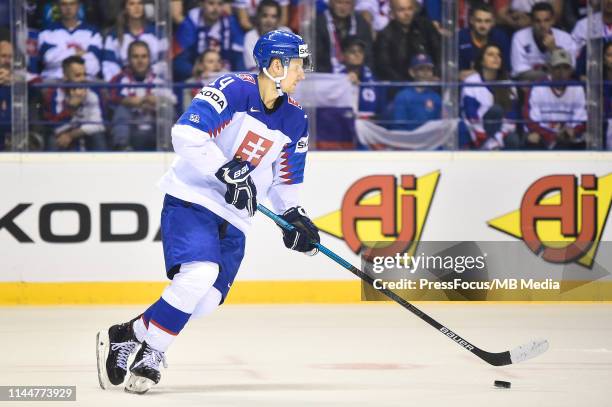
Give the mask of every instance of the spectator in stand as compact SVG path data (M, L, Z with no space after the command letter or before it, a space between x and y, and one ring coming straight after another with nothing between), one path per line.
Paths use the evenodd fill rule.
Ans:
M80 56L85 62L87 79L92 79L98 76L100 69L102 38L95 27L84 22L78 18L79 0L58 0L60 15L60 21L53 23L39 34L38 49L43 65L42 75L43 79L61 79L63 74L62 62L69 56Z
M561 85L533 87L526 101L524 112L528 130L526 145L529 148L568 149L576 150L585 148L584 134L587 120L585 94L582 86L576 85L569 86ZM563 49L557 49L552 52L550 60L551 70L550 78L553 82L566 81L570 80L573 74L572 63L572 58L569 52Z
M563 12L560 23L560 26L569 32L573 29L579 20L587 16L588 6L589 0L574 0L570 1L564 1L564 7Z
M184 10L190 10L193 8L197 7L201 0L170 0L170 11L173 24L176 26L180 25L185 19Z
M575 44L570 34L553 27L554 21L554 10L552 4L545 2L539 2L534 5L531 12L532 26L516 32L512 39L511 55L512 69L512 76L522 80L540 80L547 76L546 70L549 57L552 51L561 48L567 50L572 57L572 67L575 62Z
M516 90L512 87L467 86L462 88L461 97L461 109L463 118L471 140L470 147L479 149L488 150L518 147L518 139L515 132L516 128L515 120L518 118ZM509 80L508 72L504 68L502 51L497 45L489 44L481 49L475 63L475 71L465 79L464 84L481 84L485 82Z
M344 59L342 46L347 37L351 36L356 37L363 41L366 45L366 65L370 65L372 44L372 33L371 28L361 14L355 12L355 0L329 0L329 9L318 13L316 21L316 39L317 37L315 67L318 72L331 72L336 73L340 72L343 68Z
M469 15L469 21L470 27L460 30L459 35L459 58L460 80L464 79L475 72L474 65L476 58L485 45L492 44L496 45L502 52L502 58L505 70L509 70L510 52L510 41L504 30L495 27L495 19L492 6L485 3L476 3L470 8Z
M224 63L229 70L239 71L244 69L242 52L244 39L244 34L242 30L234 16L223 15L223 0L201 0L201 6L190 10L187 16L177 29L174 40L174 79L180 81L185 80L191 76L196 58L206 50L210 49L218 51L224 59Z
M374 115L377 110L377 95L376 88L372 86L367 86L367 83L374 82L375 80L373 73L365 63L366 44L357 37L348 37L343 45L344 53L344 64L343 68L340 72L348 75L349 79L354 85L359 86L359 97L356 111L359 118L368 118Z
M27 78L28 82L36 81L37 82L41 81L40 75L42 70L40 54L39 55L38 47L39 31L35 29L28 28L28 37L26 41L27 74Z
M233 0L233 7L237 20L244 31L247 32L257 27L256 19L259 12L260 6L263 0ZM280 0L276 3L279 5L280 12L277 18L278 20L276 24L279 26L287 26L289 22L289 0Z
M612 0L603 0L601 10L601 12L593 13L592 17L594 25L592 32L596 33L595 38L602 38L607 42L612 40ZM588 17L585 17L577 22L572 32L572 36L576 43L577 50L580 51L585 47L588 39Z
M262 0L257 7L257 12L255 18L255 28L252 29L245 34L243 56L245 70L256 70L256 64L253 55L254 46L261 35L273 30L280 29L289 31L288 27L279 27L281 11L281 7L277 1L273 0Z
M393 108L393 119L395 123L391 128L397 130L413 130L421 126L431 120L436 120L441 118L441 99L439 94L431 87L411 86L398 93L394 101ZM409 71L410 76L417 82L431 82L435 80L434 73L434 66L431 57L425 54L416 54L411 61Z
M150 151L156 149L156 142L155 121L158 104L170 105L174 103L174 95L170 92L149 87L116 87L111 94L111 101L115 106L112 121L112 147L116 150L123 150ZM164 83L151 69L151 63L150 50L147 43L139 40L134 40L128 48L128 66L112 80L112 84L125 85L151 85Z
M12 128L11 95L11 84L13 79L12 70L13 48L10 40L8 37L4 38L0 38L0 151L5 151L7 140L10 136Z
M523 29L529 26L532 22L533 13L532 12L533 6L539 2L545 2L551 5L553 12L553 23L557 23L563 12L563 0L509 0L503 5L498 5L498 23L507 27L512 31L515 31Z
M128 58L128 49L131 43L136 40L144 41L148 46L151 53L151 62L153 71L159 74L164 72L164 54L167 50L167 41L160 39L156 36L155 27L153 23L149 22L145 19L143 0L123 0L122 4L123 6L121 13L117 16L115 27L106 37L104 43L102 70L105 81L109 81L118 74L126 66Z
M59 2L56 0L30 0L26 10L28 17L28 27L40 29L45 29L56 22L60 21L61 17ZM80 0L77 12L77 19L96 24L101 9L105 8L108 2L114 0L104 0L104 7L100 7L100 1L92 0Z
M603 0L601 12L595 13L592 16L594 26L591 31L595 33L592 38L602 38L605 43L612 41L612 0ZM582 76L586 75L586 45L589 38L588 33L588 18L585 17L577 22L572 32L572 36L576 44L578 59L576 65L576 69L578 76Z
M99 97L92 89L71 87L69 88L51 88L46 90L44 95L45 99L43 116L45 120L54 122L51 133L46 135L46 149L51 151L64 150L76 150L101 151L106 149L105 130L102 119L102 111ZM64 82L71 83L86 83L86 64L84 58L73 54L62 62L62 67L64 74Z
M375 71L379 79L402 81L411 80L407 67L415 56L419 54L429 55L433 59L434 71L439 65L441 48L440 41L440 35L432 23L425 18L417 15L418 3L414 0L391 0L391 14L392 18L387 27L378 34L375 47Z
M221 57L218 51L212 50L208 50L199 56L194 67L194 72L192 77L187 81L198 85L193 88L185 88L183 94L183 109L186 110L190 104L192 100L199 92L203 86L217 78L221 75L226 72L223 68L223 65Z
M604 101L604 149L608 150L612 150L612 42L607 42L604 46L603 51L604 73L603 71L604 79L603 93Z
M355 10L361 14L372 27L376 34L385 28L389 22L390 8L390 4L389 0L356 0Z

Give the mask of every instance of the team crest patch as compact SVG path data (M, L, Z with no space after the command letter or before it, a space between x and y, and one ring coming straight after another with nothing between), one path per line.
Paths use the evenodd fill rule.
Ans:
M237 74L238 77L244 81L249 82L253 84L256 84L254 77L252 75L240 73L241 74Z
M269 150L273 143L272 141L260 136L252 131L249 131L233 156L239 155L242 160L248 161L256 167Z

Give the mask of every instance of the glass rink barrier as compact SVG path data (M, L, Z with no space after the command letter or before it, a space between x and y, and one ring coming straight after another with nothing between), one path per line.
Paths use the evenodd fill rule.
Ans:
M393 20L386 2L380 3L378 13L361 4L355 7L357 29L342 42L327 35L335 22L336 3L318 7L312 0L295 0L282 10L287 27L301 34L307 42L314 60L315 73L309 73L294 95L309 116L312 150L610 150L612 131L609 126L612 70L603 58L610 35L603 27L602 2L591 2L574 10L575 21L568 23L565 15L553 22L572 34L572 68L569 77L557 74L550 67L538 80L500 71L495 78L481 70L468 75L462 65L463 31L472 24L465 3L448 0L427 2L414 10L421 32L430 33L436 40L423 39L421 50L401 66L393 66L394 56L385 48L383 28ZM99 51L91 48L65 54L83 55L88 62L88 53L99 55L100 70L81 85L71 85L56 72L54 81L48 71L48 27L62 12L57 4L34 4L25 0L5 0L6 15L0 33L10 47L11 57L4 62L0 74L0 151L171 151L170 128L188 104L191 96L217 75L208 74L192 80L182 65L187 45L185 38L198 38L191 59L221 48L223 71L241 71L251 68L241 56L249 45L249 23L242 20L240 6L224 8L230 30L239 27L228 44L212 41L202 30L185 35L190 19L201 10L189 2L154 0L142 1L147 29L138 39L148 43L154 80L138 84L125 77L114 83L108 72L120 73L109 68L107 55L121 11L118 2L111 2L107 10L93 3L80 2L77 17L98 23ZM507 26L502 14L496 14L498 29L510 34L518 29ZM367 71L351 62L361 47ZM72 117L58 109L58 103L71 103ZM377 33L362 40L361 24ZM417 68L429 65L431 73L414 73ZM257 21L253 10L249 10L250 22ZM401 73L392 80L385 79L394 72ZM509 62L504 60L504 69L510 71ZM411 69L412 81L404 78ZM136 98L146 99L136 107ZM378 66L389 58L388 66ZM551 50L548 63L555 58ZM57 70L62 61L56 59Z
M310 126L311 148L321 150L579 150L603 149L609 145L607 119L602 119L597 129L601 139L595 139L595 125L589 120L583 81L550 81L537 83L521 81L498 81L444 85L440 82L375 82L353 85L344 74L311 73L293 96L315 117ZM40 82L28 86L27 131L20 141L17 132L13 132L14 146L8 137L7 147L24 151L171 151L170 128L207 82L175 83L169 87L151 84ZM444 118L440 93L444 87L458 87L459 117ZM552 105L549 96L556 92L567 92L571 97ZM73 142L58 140L71 131L78 134ZM494 97L501 97L501 104L495 103ZM11 122L4 121L4 128L10 127ZM66 106L76 102L76 108ZM21 123L13 122L13 129ZM139 105L129 104L134 99Z

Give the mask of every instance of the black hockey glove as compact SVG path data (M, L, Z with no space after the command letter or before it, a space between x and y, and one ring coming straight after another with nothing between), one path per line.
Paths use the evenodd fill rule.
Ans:
M284 243L287 248L313 255L317 253L318 251L315 247L313 242L320 243L320 238L318 229L308 217L304 209L300 206L288 209L281 217L286 221L295 227L293 231L288 231L283 228L283 239Z
M256 197L257 193L255 185L251 178L250 173L254 168L248 161L242 161L237 157L219 168L215 175L219 180L225 184L227 189L224 197L226 202L234 206L238 209L247 209L249 216L253 217L257 209L257 202Z

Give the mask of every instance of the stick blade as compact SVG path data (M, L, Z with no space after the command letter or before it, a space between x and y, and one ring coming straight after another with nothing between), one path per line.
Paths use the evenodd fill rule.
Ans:
M515 348L510 351L510 358L513 364L520 363L529 359L531 359L542 354L548 350L549 346L549 342L545 339L536 339Z

